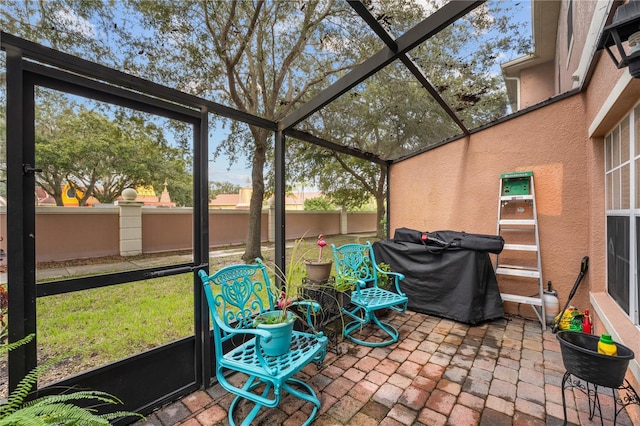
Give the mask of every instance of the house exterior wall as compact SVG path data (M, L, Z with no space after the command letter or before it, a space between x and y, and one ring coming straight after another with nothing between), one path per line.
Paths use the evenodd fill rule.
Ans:
M545 282L551 280L554 286L565 299L574 283L582 257L590 254L590 235L584 225L589 219L588 201L585 197L587 174L586 132L583 120L583 103L580 96L573 96L471 135L392 166L390 172L390 229L392 233L398 226L430 231L448 229L485 234L496 234L500 173L533 170L539 226L543 278ZM577 306L586 306L588 301L587 283L573 300ZM537 292L537 285L533 282L530 293ZM529 310L528 316L534 316L533 312ZM402 191L410 186L411 191ZM592 273L584 282L593 277Z
M561 97L499 124L393 165L390 169L390 229L405 227L426 230L451 229L477 233L496 233L500 172L533 170L538 213L543 280L552 282L559 294L560 306L564 306L578 274L581 257L589 256L589 270L570 304L582 309L590 308L595 325L594 334L608 333L639 355L640 351L640 331L606 292L606 226L603 139L640 99L640 80L631 78L626 70L617 70L607 54L598 52L593 58L593 71L590 79L581 92L567 97ZM595 50L577 38L587 38L585 29L591 21L589 14L599 8L608 6L608 2L574 2L574 42L571 57L566 56L566 12L565 1L560 14L556 63L561 93L570 89L572 74L582 53ZM627 377L639 389L640 365L637 357L630 362ZM532 315L531 308L516 311L512 304L506 304L507 311ZM635 422L640 422L640 409L633 407L630 413ZM537 290L533 283L532 294Z
M511 104L516 109L521 110L556 95L581 87L590 74L589 65L594 53L597 40L611 10L612 2L605 0L532 0L532 27L534 48L531 53L502 65Z
M572 11L572 28L573 36L569 42L568 37L568 21L567 17L569 10L569 1L562 2L558 23L558 30L556 42L556 65L558 93L563 93L571 90L574 86L573 76L579 66L585 48L585 44L590 28L593 15L598 3L602 4L607 2L573 0ZM592 46L587 46L589 50L589 55Z
M520 108L524 109L550 98L555 95L554 62L550 61L537 66L523 70L520 74Z

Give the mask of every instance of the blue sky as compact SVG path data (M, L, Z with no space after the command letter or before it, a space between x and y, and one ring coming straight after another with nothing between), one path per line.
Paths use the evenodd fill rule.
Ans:
M221 126L216 126L216 129L209 136L209 181L228 182L243 186L250 186L251 178L250 180L251 172L249 166L247 166L247 157L240 157L235 163L230 164L228 159L222 155L213 162L213 153L220 141L226 138L228 129L221 129Z

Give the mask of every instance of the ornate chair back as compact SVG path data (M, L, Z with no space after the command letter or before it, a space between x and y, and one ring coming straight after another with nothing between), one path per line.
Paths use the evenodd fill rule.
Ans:
M343 313L354 319L344 327L344 336L357 343L368 346L385 346L397 341L399 337L398 331L391 324L381 321L375 312L385 309L390 309L400 312L406 311L408 300L407 296L400 290L399 281L405 278L403 274L381 270L376 262L373 247L368 240L365 244L346 244L339 247L332 245L336 270L336 279L340 282L351 282L354 286L350 299L353 309L343 309ZM367 323L379 327L388 338L382 341L370 341L356 336ZM383 278L385 283L384 289L379 285Z
M214 324L214 342L217 356L223 356L222 345L236 334L224 330L228 328L237 330L254 328L253 323L255 317L260 314L274 309L275 304L273 291L266 267L259 259L256 264L239 264L226 267L207 277L205 272L200 270L203 286ZM225 327L221 327L222 323Z

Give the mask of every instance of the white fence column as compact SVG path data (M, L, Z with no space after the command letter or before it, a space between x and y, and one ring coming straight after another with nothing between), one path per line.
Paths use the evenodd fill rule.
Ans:
M144 203L135 201L137 194L135 190L128 188L123 191L123 196L124 200L120 200L115 203L119 208L119 244L121 256L133 256L142 254L142 207Z
M270 197L267 203L268 205L268 242L275 242L275 202L274 197Z
M343 207L345 206L341 206L340 209L340 231L342 235L344 235L348 233L348 221L347 210Z

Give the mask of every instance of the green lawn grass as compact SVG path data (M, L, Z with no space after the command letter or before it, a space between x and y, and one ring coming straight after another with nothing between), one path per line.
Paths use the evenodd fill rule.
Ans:
M63 356L64 360L54 369L53 373L43 377L43 384L127 357L194 334L193 275L189 273L59 295L37 298L37 333L38 355L40 362L55 357ZM238 258L213 258L210 267L211 273L223 266L241 262ZM327 242L339 245L350 242L364 242L357 237L327 237ZM273 250L263 253L266 265L273 265ZM331 249L327 246L323 252L323 260L333 259ZM292 281L301 283L305 270L298 270ZM307 244L316 259L315 241L308 239ZM287 249L287 256L291 254L291 249Z
M39 359L46 360L52 357L64 356L75 364L74 373L89 368L105 364L193 334L193 274L186 274L52 296L37 299L37 332Z

